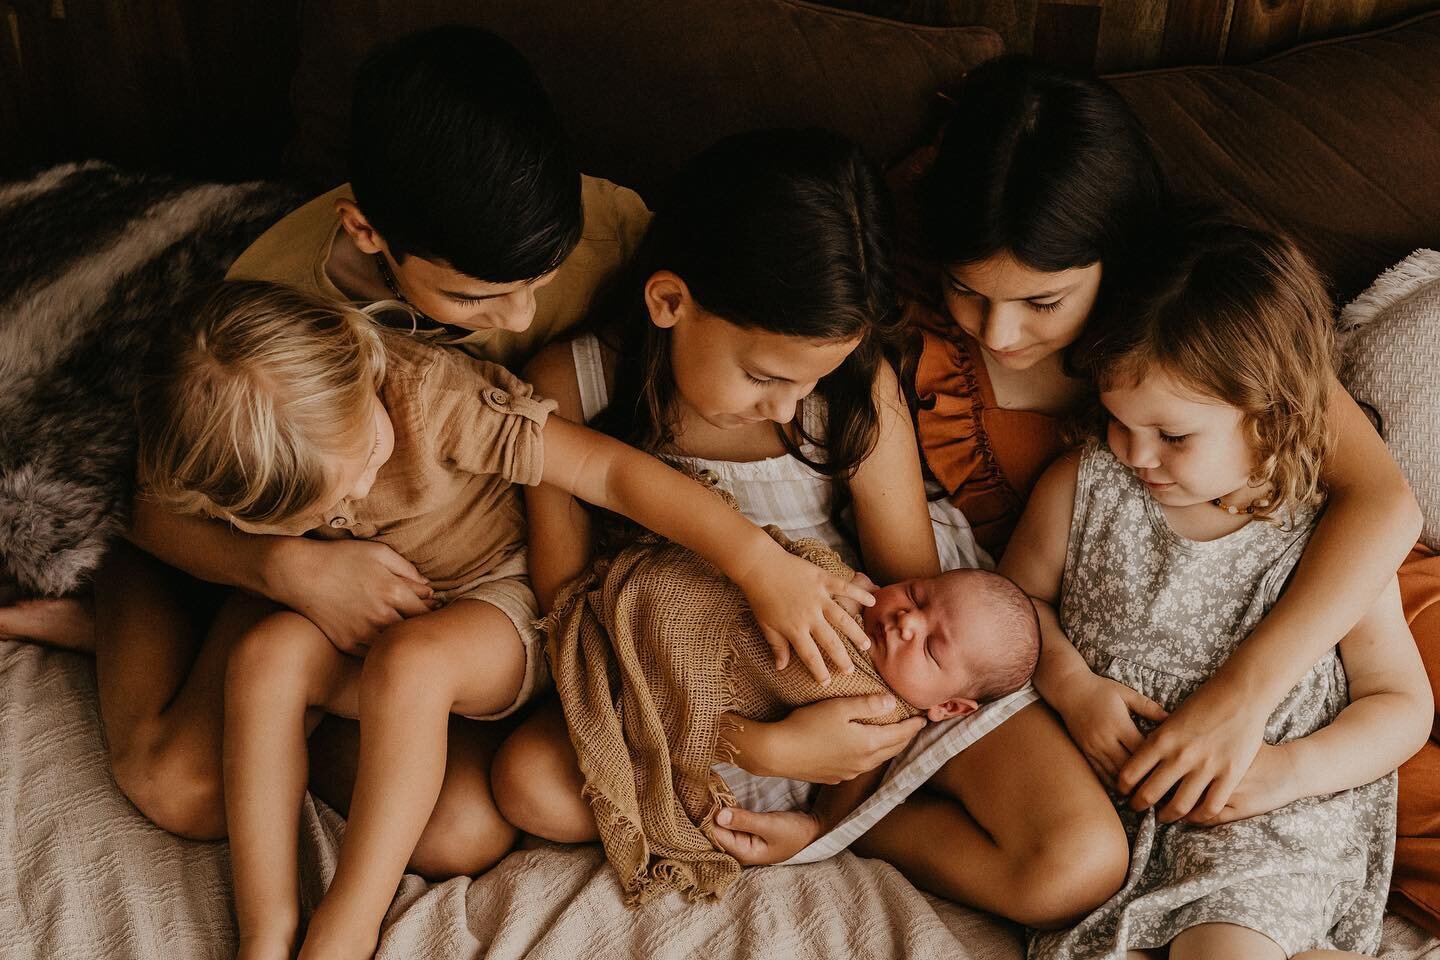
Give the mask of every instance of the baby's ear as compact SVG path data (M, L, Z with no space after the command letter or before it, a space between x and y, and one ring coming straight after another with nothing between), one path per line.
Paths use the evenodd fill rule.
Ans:
M931 707L926 713L929 720L935 722L968 715L978 708L977 702L967 698L953 698Z

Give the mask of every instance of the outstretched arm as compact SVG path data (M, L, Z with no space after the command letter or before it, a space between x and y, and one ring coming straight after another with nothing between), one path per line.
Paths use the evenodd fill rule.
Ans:
M709 560L744 591L759 626L776 655L777 670L788 666L790 649L822 684L830 679L822 651L838 669L848 672L854 668L839 635L843 631L860 650L869 647L868 637L833 598L848 597L867 605L874 602L870 593L844 577L831 574L784 550L768 534L724 503L716 494L665 464L606 435L551 417L544 428L546 452L541 482L567 490L586 501L622 514Z
M1213 824L1261 814L1303 797L1321 796L1369 783L1395 770L1426 743L1433 716L1432 694L1419 655L1403 616L1397 582L1393 578L1372 609L1338 646L1348 683L1350 702L1333 722L1309 736L1277 745L1262 744L1255 760Z
M1330 402L1336 440L1324 472L1330 500L1283 595L1227 663L1146 740L1120 773L1119 789L1132 793L1132 805L1139 809L1156 804L1184 778L1191 782L1181 795L1197 798L1194 808L1171 804L1170 811L1200 823L1215 818L1257 754L1267 717L1299 679L1363 617L1414 544L1422 523L1418 507L1397 465L1363 413L1337 380L1332 383Z

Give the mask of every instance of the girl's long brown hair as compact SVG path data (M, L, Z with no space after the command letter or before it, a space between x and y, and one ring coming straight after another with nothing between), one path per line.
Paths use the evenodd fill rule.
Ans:
M673 452L676 392L671 366L669 332L652 324L643 301L643 285L656 271L669 270L682 277L699 306L737 326L818 341L860 340L856 348L834 372L820 381L814 393L827 406L826 436L808 436L802 415L795 418L799 442L788 430L776 428L788 452L828 476L847 479L876 446L880 416L873 399L873 381L900 329L901 317L894 294L890 250L891 209L880 178L855 145L837 134L821 131L772 130L740 134L718 142L687 166L657 210L636 256L595 312L591 329L619 355L612 401L591 425L641 449L657 453ZM823 462L811 462L798 448L806 440L826 450Z

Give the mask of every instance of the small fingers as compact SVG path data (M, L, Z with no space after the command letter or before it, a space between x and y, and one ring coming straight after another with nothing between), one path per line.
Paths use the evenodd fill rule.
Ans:
M895 706L894 697L888 694L874 694L845 698L848 708L846 718L852 720L882 716L893 710Z
M1145 780L1135 787L1131 795L1130 807L1137 811L1145 810L1161 802L1184 774L1178 764L1166 761L1156 766ZM1123 780L1123 772L1117 780Z
M848 650L834 622L827 622L824 626L813 632L812 636L840 673L847 674L854 672L854 665ZM845 623L858 630L858 627L852 619L842 614L841 625L838 629L844 629ZM863 631L859 634L863 637Z
M1157 703L1149 698L1144 696L1131 688L1122 686L1122 695L1130 712L1145 719L1158 723L1162 722L1168 717L1168 713Z
M1210 783L1208 775L1195 771L1182 778L1168 801L1157 812L1157 818L1160 822L1169 823L1184 818L1193 810Z
M857 575L857 579L849 580L835 576L829 578L827 588L829 593L833 596L844 596L856 601L865 607L873 606L876 601L872 593L862 583L858 578L864 575ZM867 577L864 582L869 582Z
M1184 818L1193 823L1213 823L1229 805L1231 799L1243 776L1226 771L1217 776L1209 785L1201 799Z
M803 635L790 647L794 655L822 686L828 686L831 680L829 671L825 664L822 654L812 637Z
M1137 750L1133 751L1130 757L1117 773L1116 784L1119 791L1123 794L1131 794L1141 781L1147 777L1160 761L1159 750L1156 750L1153 736L1143 742Z
M782 671L789 666L791 650L790 646L779 633L771 629L762 627L762 632L767 643L770 647L774 656L775 667L777 671Z

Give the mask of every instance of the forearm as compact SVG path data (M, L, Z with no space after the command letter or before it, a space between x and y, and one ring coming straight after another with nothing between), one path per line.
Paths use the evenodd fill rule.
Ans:
M528 528L528 566L531 583L542 614L549 613L560 590L569 582L586 572L592 560L590 519L584 507L567 493L548 487L536 487L526 489Z
M1032 598L1041 627L1041 651L1034 679L1036 688L1046 702L1058 709L1065 692L1077 674L1083 675L1091 672L1089 666L1064 633L1055 610L1049 603Z
M1325 795L1369 783L1393 771L1417 752L1426 742L1432 719L1431 708L1423 697L1398 691L1371 695L1354 701L1329 725L1309 736L1280 745L1292 766L1297 798Z
M1332 383L1330 403L1335 443L1325 463L1324 479L1328 487L1328 502L1288 586L1269 613L1208 684L1235 693L1232 703L1249 705L1268 715L1299 679L1362 619L1414 545L1423 521L1417 504L1399 468L1361 410L1337 382Z
M141 499L137 501L132 524L127 536L132 543L166 563L202 580L242 588L273 599L272 573L279 553L292 547L299 538L255 535L239 531L222 522L198 516L176 514Z
M821 835L835 828L872 794L882 779L887 763L849 780L833 785L821 786L811 810L821 827Z
M728 712L721 716L721 739L729 753L728 761L756 776L783 776L774 761L773 754L774 725L750 719Z
M662 536L692 550L717 566L729 578L740 583L757 571L776 546L767 534L705 487L657 459L605 437L602 448L588 469L582 464L574 475L573 493L587 501L622 514Z
M1208 683L1234 692L1237 702L1252 704L1268 714L1303 675L1361 619L1412 548L1418 531L1406 503L1377 506L1341 500L1336 496L1313 533L1292 580L1271 611ZM1405 498L1413 508L1413 497Z

